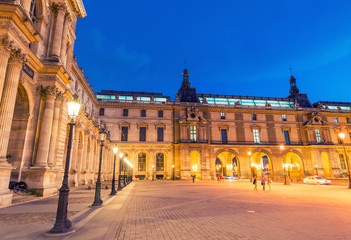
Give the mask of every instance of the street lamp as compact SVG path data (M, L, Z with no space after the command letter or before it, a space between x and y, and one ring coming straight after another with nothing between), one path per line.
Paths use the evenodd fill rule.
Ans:
M118 149L116 145L113 147L114 159L114 164L113 173L112 186L110 195L116 195L115 184L115 169L116 159L116 155L118 151Z
M117 189L118 191L122 190L121 181L121 174L122 162L123 154L121 151L119 154L119 172L118 185L118 189Z
M126 170L126 166L127 158L126 156L124 159L124 166L123 171L124 169L124 175L123 179L124 183L124 186L126 186L126 172L125 174Z
M154 181L154 165L152 165L152 181Z
M67 217L68 200L69 192L68 179L69 173L68 175L69 170L72 139L73 128L75 124L74 120L79 114L80 105L77 100L78 97L75 95L73 101L68 102L68 115L72 120L68 123L70 127L66 158L64 175L61 187L59 191L59 198L57 210L56 221L53 228L49 231L52 233L64 233L69 231L72 225L70 221Z
M175 178L175 165L172 165L173 174L172 179L174 182Z
M350 190L351 186L351 180L350 167L348 155L347 155L345 146L344 142L345 138L345 133L340 132L338 135L342 142L343 146L344 152L346 159L348 170L349 185L348 187Z
M103 149L105 138L106 140L107 133L106 131L102 126L99 133L101 143L100 146L101 146L100 150L100 154L99 169L98 176L96 184L95 195L95 199L92 205L93 206L101 206L103 202L101 199L101 174L102 156Z

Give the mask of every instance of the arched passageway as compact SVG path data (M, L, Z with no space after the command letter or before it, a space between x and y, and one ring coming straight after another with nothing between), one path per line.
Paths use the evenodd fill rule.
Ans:
M200 156L199 152L195 151L192 151L190 155L191 171L191 175L196 175L196 179L201 179L201 163Z
M283 156L282 165L283 163L283 168L285 168L286 174L291 178L293 178L300 179L304 177L304 165L302 160L297 154L292 152L289 152Z
M252 174L252 175L258 177L256 178L260 178L263 176L268 176L273 177L273 167L272 162L270 158L266 153L260 152L254 152L250 158L250 166Z
M215 167L216 167L216 176L220 175L230 177L240 178L240 165L238 159L233 152L224 151L217 155Z

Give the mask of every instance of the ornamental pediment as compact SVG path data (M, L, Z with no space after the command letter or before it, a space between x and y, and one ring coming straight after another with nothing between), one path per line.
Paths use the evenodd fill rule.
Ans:
M309 120L303 123L305 124L302 125L307 126L327 126L328 124L327 122L323 120L319 112L311 112L309 115Z
M186 111L186 115L181 117L179 120L179 123L199 123L206 124L207 122L207 120L201 116L200 116L198 108L194 107L187 107Z

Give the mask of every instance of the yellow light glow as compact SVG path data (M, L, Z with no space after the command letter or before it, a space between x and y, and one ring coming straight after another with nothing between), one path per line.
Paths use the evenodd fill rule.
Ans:
M124 161L127 162L127 157L126 158L125 156Z
M345 138L345 133L341 132L338 134L338 135L340 139L344 140Z
M176 166L172 165L172 169L173 168Z
M250 152L248 152L248 154L250 157L252 153Z
M123 157L123 153L121 151L119 154L120 159L121 158Z
M284 150L285 146L284 145L280 145L280 149L283 150Z
M154 168L154 165L152 165L152 168Z
M113 148L113 152L115 155L118 151L118 147L115 145Z

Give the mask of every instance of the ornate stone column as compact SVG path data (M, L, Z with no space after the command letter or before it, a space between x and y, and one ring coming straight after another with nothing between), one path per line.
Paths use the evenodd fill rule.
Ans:
M7 38L3 38L0 43L0 100L1 98L5 79L6 71L8 65L8 61L10 57L11 47L12 49L11 44L12 44Z
M35 167L47 167L48 163L49 149L51 136L53 123L54 109L56 92L56 88L52 87L48 87L44 90L46 94L46 96L45 107L43 115L39 139L38 150Z
M55 103L53 119L52 127L52 131L50 141L49 151L48 162L48 166L50 167L54 167L56 164L55 158L56 148L56 143L58 132L59 122L61 106L63 101L63 94L60 92L59 91L56 95L56 99Z
M15 50L11 52L11 54L8 63L7 71L5 77L5 82L3 88L3 93L1 98L0 107L0 205L6 205L12 203L12 193L8 188L8 182L9 182L12 169L12 166L6 161L6 157L9 140L15 105L18 85L21 70L25 55L19 50Z
M24 60L25 55L21 53L21 50L16 50L11 52L11 56L9 60L3 90L0 106L0 162L6 161L6 157L9 139L13 117L16 99L18 85L21 71Z
M64 24L64 20L66 11L66 5L63 3L52 3L52 11L56 18L54 31L53 40L52 46L50 54L50 57L58 58L60 57L61 49L62 37Z
M67 49L67 40L68 24L70 20L70 19L66 13L66 16L64 22L63 32L62 36L61 51L60 57L63 64L66 65L66 61L67 57L66 53Z

